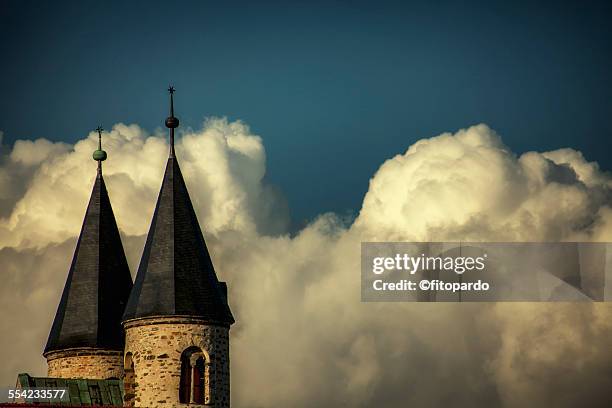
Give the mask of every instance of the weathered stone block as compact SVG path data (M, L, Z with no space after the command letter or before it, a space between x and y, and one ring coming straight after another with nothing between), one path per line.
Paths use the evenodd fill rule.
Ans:
M81 378L96 379L123 378L123 353L120 351L112 351L100 349L88 348L76 348L50 352L45 354L48 365L48 376L56 378Z

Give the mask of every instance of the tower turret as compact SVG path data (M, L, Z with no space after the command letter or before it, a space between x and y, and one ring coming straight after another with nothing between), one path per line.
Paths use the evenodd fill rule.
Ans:
M98 170L92 192L65 285L44 352L48 365L48 377L104 379L122 377L122 352L124 348L124 338L121 323L121 318L132 287L132 280L103 176L101 163L107 156L101 147L102 128L98 126L98 147L93 156L98 163Z
M180 122L174 115L173 96L175 89L170 87L170 115L165 122L170 134L169 155L159 195L135 282L123 318L123 324L126 331L125 363L126 379L126 397L132 406L167 407L190 403L215 407L229 407L229 329L234 320L227 301L227 286L218 279L183 178L174 150L174 131Z

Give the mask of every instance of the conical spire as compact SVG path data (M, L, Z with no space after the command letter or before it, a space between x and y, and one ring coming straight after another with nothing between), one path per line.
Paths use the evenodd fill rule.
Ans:
M132 281L116 222L101 170L101 161L106 160L106 153L101 150L101 130L99 126L99 148L94 154L94 159L98 161L98 171L66 282L44 352L81 347L101 348L107 350L123 350L124 339L121 324L121 318L132 287Z
M218 280L177 160L174 154L174 130L178 125L178 119L174 118L173 105L174 88L170 86L170 115L166 120L166 125L170 130L170 151L159 195L134 286L123 319L126 320L157 316L193 316L213 323L229 325L234 322L227 300L227 289L225 283Z

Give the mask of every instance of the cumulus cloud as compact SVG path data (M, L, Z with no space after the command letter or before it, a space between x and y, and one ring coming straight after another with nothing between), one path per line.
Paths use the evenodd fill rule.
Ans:
M29 182L34 175L36 170L41 163L56 154L60 154L68 150L69 146L63 143L53 143L45 139L39 139L35 141L23 140L16 141L11 151L6 154L6 150L2 144L2 132L0 132L0 217L8 215L12 210L16 202L24 193L29 184Z
M599 171L597 164L587 162L579 152L567 149L544 153L529 152L517 157L502 142L499 136L485 125L478 125L452 134L448 133L429 139L422 140L411 146L405 154L398 155L384 163L370 182L357 225L370 232L373 237L422 240L519 240L554 241L592 238L609 239L607 224L609 220L610 188L610 176Z
M403 153L384 162L372 178L358 218L351 224L333 214L324 214L293 236L286 234L287 210L282 196L265 182L265 152L262 141L244 123L212 118L198 131L188 132L178 141L177 154L219 274L229 283L231 304L238 321L232 329L232 398L236 407L307 407L374 406L475 407L604 406L611 384L612 353L607 345L612 333L612 309L605 304L420 304L360 303L360 242L367 240L610 240L610 176L573 149L515 155L489 127L481 125L419 141ZM0 376L9 385L19 370L43 375L45 362L39 357L63 283L95 173L91 153L95 148L95 135L91 134L70 148L38 141L20 144L20 153L9 153L33 170L25 186L16 186L0 221L0 264L8 283L2 287L2 331L13 333L0 350L7 363ZM168 147L162 135L149 135L138 126L115 125L104 143L110 159L104 165L105 176L132 269L138 261L160 183ZM0 171L10 167L5 160Z
M288 220L286 204L273 187L261 182L265 173L265 152L260 138L250 133L248 126L240 122L229 123L224 118L207 121L201 132L186 133L175 147L199 218L211 233L230 228L245 231L250 230L268 233L276 233L283 230ZM50 243L59 243L78 234L95 175L95 163L90 156L97 146L97 133L91 132L87 138L78 141L70 151L62 144L53 144L43 139L16 142L10 157L12 162L28 164L35 174L27 184L27 190L10 210L10 215L0 220L0 247L40 248ZM164 136L160 135L149 136L139 126L118 124L104 137L104 148L110 157L104 164L105 177L120 229L127 235L141 235L146 234L161 181L168 149Z

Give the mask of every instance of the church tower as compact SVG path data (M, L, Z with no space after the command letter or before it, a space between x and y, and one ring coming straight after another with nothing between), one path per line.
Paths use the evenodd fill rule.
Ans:
M218 280L174 151L174 133L180 122L174 115L173 102L174 87L170 87L170 115L165 122L170 134L170 150L159 195L134 285L123 317L126 339L124 362L125 378L124 383L126 405L140 407L180 407L188 404L215 407L230 407L229 330L234 320L228 304L226 284Z
M132 280L102 173L102 162L108 156L101 146L102 127L98 127L98 148L92 156L98 163L97 175L62 295L43 355L48 360L48 377L63 378L79 378L98 379L121 378L123 374L123 360L124 338L121 326L121 320L132 286Z

